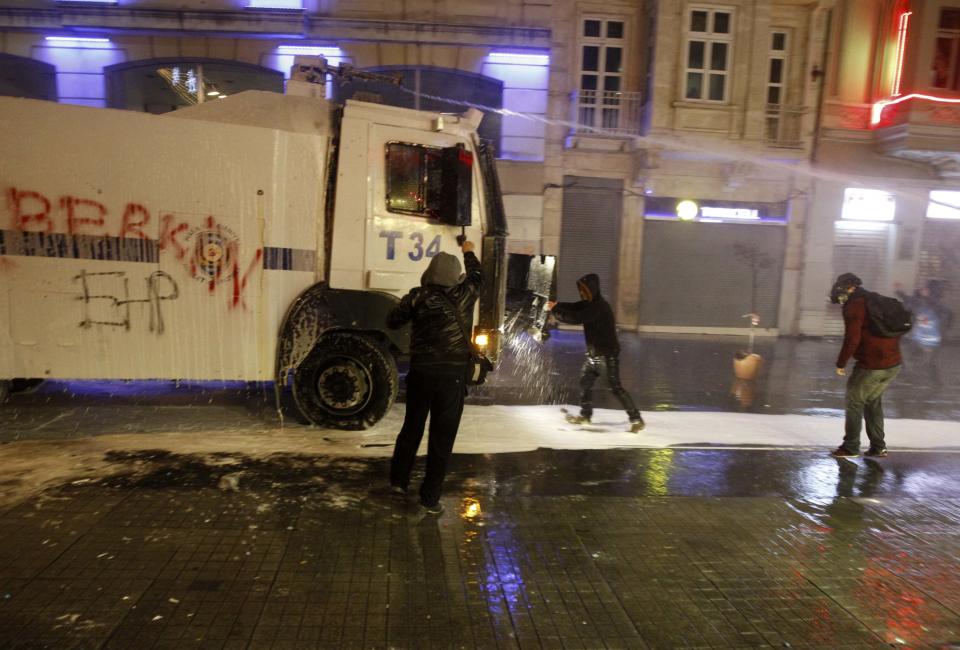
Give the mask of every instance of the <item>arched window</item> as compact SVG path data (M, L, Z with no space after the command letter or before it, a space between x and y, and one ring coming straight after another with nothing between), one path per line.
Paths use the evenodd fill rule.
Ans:
M7 54L0 54L0 96L20 97L56 101L57 97L56 80L56 69L52 65L28 58Z
M163 113L248 90L260 90L282 93L284 88L283 74L267 68L233 61L177 58L129 62L105 68L109 107L141 111L157 114Z
M401 88L386 82L353 80L345 84L334 83L334 99L340 103L350 98L371 102L422 110L452 113L463 113L469 106L430 98L429 96L442 97L494 108L503 108L503 81L459 70L426 66L385 66L366 69L370 72L401 75ZM499 152L502 119L500 113L486 112L479 130L481 138L491 141Z

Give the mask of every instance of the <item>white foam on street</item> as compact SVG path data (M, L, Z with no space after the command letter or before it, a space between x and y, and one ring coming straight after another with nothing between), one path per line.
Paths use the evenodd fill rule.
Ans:
M498 453L527 451L542 447L556 449L591 449L696 446L804 448L835 447L843 440L843 418L803 415L779 415L708 412L644 412L646 429L638 434L628 433L629 421L622 411L600 409L595 411L591 424L580 426L566 423L557 406L495 406L466 406L454 453ZM960 424L955 422L899 419L886 419L885 430L890 449L960 449ZM402 408L390 414L396 422L388 435L393 435L402 420ZM373 431L379 432L386 423L380 423Z
M466 406L454 450L457 454L488 454L531 451L540 448L575 450L627 448L658 448L680 446L739 448L800 448L829 450L842 440L843 418L808 415L778 415L702 412L644 412L647 428L638 434L626 432L629 423L623 411L597 409L591 425L582 426L567 424L558 406ZM158 450L197 455L212 464L224 464L223 453L255 458L281 454L351 457L384 457L392 455L393 443L403 421L404 405L398 405L378 425L364 432L345 432L298 425L265 428L257 432L210 428L205 432L133 433L110 433L106 423L88 437L65 440L37 440L10 442L0 447L0 464L8 481L0 486L0 506L21 500L44 488L70 481L96 480L130 468L105 461L106 452ZM889 418L886 423L887 442L892 452L942 450L960 452L960 423ZM419 453L426 453L426 435Z

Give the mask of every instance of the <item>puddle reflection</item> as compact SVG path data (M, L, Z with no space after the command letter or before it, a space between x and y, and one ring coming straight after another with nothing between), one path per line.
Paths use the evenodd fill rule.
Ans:
M524 578L519 569L520 556L523 552L513 534L512 525L499 525L486 530L485 539L489 553L485 555L485 588L488 609L492 615L507 613L511 615L517 613L523 605L525 610L527 598Z
M850 614L867 625L888 644L913 646L923 643L939 630L947 633L952 622L945 620L946 610L915 587L909 576L922 561L924 541L905 532L880 509L888 502L874 498L882 491L904 486L905 478L901 470L870 459L854 460L826 459L809 465L794 477L798 492L810 498L787 504L806 520L806 524L782 529L781 535L800 542L793 542L804 578L823 583L831 597L844 605ZM815 618L808 641L820 644L836 641L842 633L829 608L822 604L815 608ZM955 593L960 584L941 585L950 593ZM942 578L951 583L959 582L953 574Z

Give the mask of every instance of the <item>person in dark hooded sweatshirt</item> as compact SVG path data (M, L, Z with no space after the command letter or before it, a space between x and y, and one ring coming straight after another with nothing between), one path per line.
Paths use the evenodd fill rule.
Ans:
M552 313L559 321L570 324L582 324L587 348L580 378L580 415L567 417L569 421L580 424L590 421L593 413L592 390L596 379L603 373L611 390L621 403L628 415L631 424L630 431L636 433L644 428L644 422L630 395L621 384L619 369L619 354L620 350L612 308L601 294L599 278L596 274L587 274L578 280L577 284L581 297L581 301L570 303L548 303Z
M392 491L405 495L428 415L430 419L426 473L419 492L421 507L429 514L441 514L443 509L440 499L444 477L463 411L469 355L469 346L454 310L458 311L468 330L472 330L473 307L478 297L482 282L481 266L471 241L464 241L462 248L466 274L462 273L460 263L455 256L442 252L434 256L421 278L421 286L411 289L387 315L387 326L393 330L411 322L410 369L406 377L406 410L404 422L397 438L391 464L390 477Z

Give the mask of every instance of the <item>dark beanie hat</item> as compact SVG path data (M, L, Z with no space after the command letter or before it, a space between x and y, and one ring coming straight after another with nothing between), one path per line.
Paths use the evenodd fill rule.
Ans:
M860 286L862 285L861 279L853 273L846 273L839 275L834 285L840 287Z

